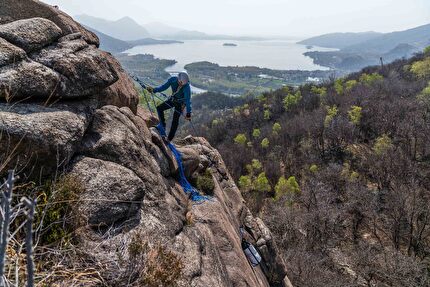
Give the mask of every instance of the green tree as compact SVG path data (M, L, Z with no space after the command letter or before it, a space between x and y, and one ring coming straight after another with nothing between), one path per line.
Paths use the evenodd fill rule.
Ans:
M418 100L426 104L430 104L430 81L427 86L417 97Z
M312 173L316 173L318 170L318 166L316 164L312 164L309 169Z
M346 82L345 85L345 90L348 91L350 91L359 83L355 80L350 80Z
M340 79L336 79L334 83L334 88L336 92L338 95L342 95L344 90L343 85L344 79L342 78L338 78Z
M426 47L424 50L424 54L429 55L430 53L430 46Z
M271 116L271 114L270 110L264 110L264 119L266 120L270 120Z
M281 130L281 125L278 123L274 123L273 127L272 125L272 130L274 134L278 135Z
M254 190L262 192L269 192L271 191L271 187L269 182L266 176L265 172L261 172L258 176L254 181L253 186Z
M391 138L386 134L383 134L383 135L377 138L374 145L373 149L376 154L379 155L385 154L387 151L391 149L393 145L392 142Z
M261 132L260 129L256 128L252 130L254 131L253 132L252 136L255 138L259 138L261 136Z
M262 165L260 161L257 159L253 159L251 165L253 169L253 170L258 171L262 169Z
M412 72L417 76L420 78L425 78L429 76L430 76L430 57L428 57L423 60L414 62L411 67L411 72Z
M236 144L245 145L247 141L246 135L244 134L238 134L234 139L234 141Z
M268 148L270 143L268 138L264 138L261 143L261 146L264 148Z
M296 178L294 176L290 176L287 180L284 176L281 176L278 181L275 187L275 200L279 200L283 195L289 194L291 195L296 194L300 194L301 192L299 185L297 182Z
M383 76L377 73L367 74L368 73L364 73L359 77L360 82L368 86L372 85L377 82L383 80Z
M350 120L353 124L358 125L360 122L362 115L362 107L358 106L352 106L350 110L349 112L348 110L348 115Z
M299 103L302 97L300 90L299 90L294 94L288 94L283 100L284 107L286 111L290 110L291 108Z
M324 126L326 127L330 126L330 125L334 118L338 113L338 109L335 105L331 107L326 107L327 111L327 114L324 121Z
M248 175L244 176L241 176L239 179L239 186L243 191L247 191L251 190L253 186L252 183L251 177Z
M322 87L312 86L311 91L313 93L322 96L320 97L325 97L327 94L327 89L326 87Z

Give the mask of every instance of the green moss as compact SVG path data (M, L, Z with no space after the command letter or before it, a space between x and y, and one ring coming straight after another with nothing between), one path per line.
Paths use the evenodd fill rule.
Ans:
M213 193L215 186L215 185L210 169L206 169L204 173L203 174L198 176L196 186L198 189L206 194L213 194Z

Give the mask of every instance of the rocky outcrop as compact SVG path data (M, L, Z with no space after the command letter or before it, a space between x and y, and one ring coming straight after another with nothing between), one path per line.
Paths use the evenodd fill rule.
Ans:
M134 260L137 250L146 251L160 246L175 258L175 265L157 269L157 276L162 276L179 269L176 286L289 286L284 262L279 256L270 232L263 222L251 214L218 152L203 138L188 137L177 142L178 150L182 152L186 177L193 179L203 174L212 176L213 188L211 200L198 204L191 202L177 181L178 165L170 150L151 126L155 120L150 114L137 106L137 96L132 83L115 59L97 49L84 30L59 11L56 15L49 7L37 1L8 2L12 7L0 8L2 19L1 31L14 31L11 27L21 27L18 35L12 32L0 40L0 45L7 47L0 55L0 86L3 90L0 94L0 177L9 168L15 168L21 177L40 180L53 178L56 173L68 174L81 189L73 206L70 225L74 228L75 244L80 253L80 261L95 263L92 267L106 286L146 286L145 269L151 260ZM251 267L241 248L240 225L245 228L247 236L258 248L265 260L259 267ZM77 286L76 282L85 274L60 278L57 286ZM87 281L78 286L101 286ZM36 9L38 4L40 9L32 14L29 9ZM35 27L27 27L26 23L36 23ZM69 21L68 27L61 19ZM4 18L4 11L11 13ZM27 29L30 37L24 37ZM156 260L162 260L164 252ZM50 16L42 19L45 12Z
M133 113L137 113L138 95L133 84L116 59L110 54L97 49L98 41L96 36L84 28L58 9L34 0L21 0L15 1L4 0L0 6L0 98L10 102L26 100L40 100L50 104L59 99L73 99L92 98L98 101L97 106L111 105L130 108Z

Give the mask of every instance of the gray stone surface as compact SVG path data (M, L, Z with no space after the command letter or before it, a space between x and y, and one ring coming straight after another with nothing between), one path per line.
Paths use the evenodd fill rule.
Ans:
M56 24L49 20L42 18L32 18L30 19L25 19L12 22L6 24L0 25L0 36L9 42L21 48L27 52L38 50L46 46L51 44L62 36L62 31Z

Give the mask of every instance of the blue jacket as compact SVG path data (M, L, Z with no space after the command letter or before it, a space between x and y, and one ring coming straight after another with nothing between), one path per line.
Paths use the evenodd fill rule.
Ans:
M154 89L154 92L161 92L166 90L170 87L172 88L173 96L174 100L175 100L180 103L185 103L186 107L187 113L191 113L192 109L191 102L191 91L190 84L188 83L182 87L180 91L177 94L176 91L177 91L179 86L178 82L178 78L176 76L172 76L174 77L169 78L167 82L164 84Z

